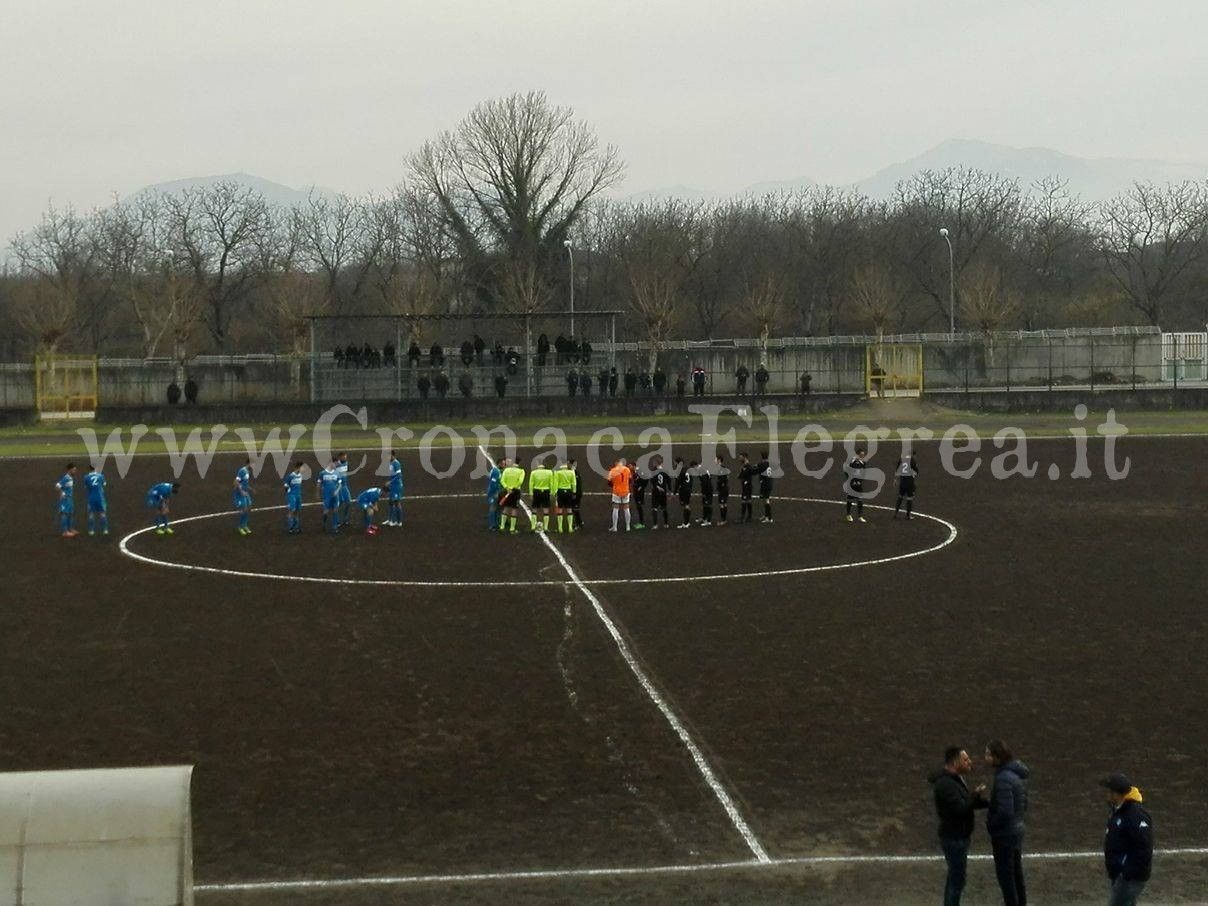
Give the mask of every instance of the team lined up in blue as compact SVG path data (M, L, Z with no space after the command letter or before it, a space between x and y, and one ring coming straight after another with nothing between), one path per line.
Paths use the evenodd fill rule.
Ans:
M392 450L387 485L367 488L354 496L348 478L349 470L347 454L339 453L316 477L322 509L322 529L334 535L351 523L353 504L360 511L365 534L374 535L379 529L374 519L384 499L388 507L384 526L401 526L403 519L402 504L404 488L402 463ZM95 465L83 479L88 492L87 529L89 535L109 535L109 526L105 476ZM232 485L232 507L236 516L236 531L242 536L251 536L250 518L254 498L252 461L249 457L235 473ZM286 531L290 534L301 534L305 465L296 460L283 480L286 509ZM153 484L146 493L145 504L152 513L152 525L157 535L171 535L170 500L180 492L180 482L166 481ZM74 463L68 463L62 476L54 485L58 495L58 511L62 538L75 538L79 533L74 529L75 511L74 497L77 469Z

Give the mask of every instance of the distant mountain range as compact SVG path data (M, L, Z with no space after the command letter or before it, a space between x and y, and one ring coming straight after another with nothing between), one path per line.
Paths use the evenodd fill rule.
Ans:
M1019 181L1025 188L1043 177L1055 177L1067 181L1070 191L1089 201L1100 201L1127 191L1134 182L1166 183L1208 179L1208 165L1175 163L1156 160L1107 158L1086 159L1043 148L1017 148L971 140L952 139L909 160L893 164L866 178L845 186L877 200L891 197L898 183L922 171L964 167L986 171ZM648 190L624 196L624 200L636 202L669 198L704 200L738 196L757 196L772 192L801 190L819 184L805 177L793 180L759 182L732 193L709 192L682 185Z
M924 170L941 170L951 167L968 167L1019 180L1025 188L1045 176L1067 180L1070 190L1088 201L1099 201L1127 191L1134 182L1166 183L1208 179L1208 165L1177 163L1155 160L1103 158L1086 159L1043 148L1016 148L971 140L951 139L909 160L890 165L867 178L845 186L876 199L889 199L898 183ZM318 186L294 188L244 172L206 177L182 179L148 186L139 192L174 193L227 181L259 191L271 204L283 206L303 205L311 194L331 197L338 193ZM621 200L635 202L673 198L691 201L705 201L737 196L748 197L777 192L807 189L819 183L805 178L759 182L731 193L706 191L682 184L621 195Z
M311 194L327 197L332 197L339 193L332 190L315 186L305 187L296 189L276 182L246 173L235 173L205 177L186 178L155 184L146 187L133 194L163 194L168 195L179 194L192 189L203 189L221 183L230 183L253 190L261 195L272 205L284 207L297 206L306 203Z

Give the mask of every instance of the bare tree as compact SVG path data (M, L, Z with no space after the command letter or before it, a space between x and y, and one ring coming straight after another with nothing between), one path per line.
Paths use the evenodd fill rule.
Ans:
M1069 191L1066 182L1055 178L1045 178L1035 182L1023 200L1021 236L1015 256L1020 273L1024 326L1033 329L1053 321L1063 301L1068 301L1078 286L1084 287L1094 279L1097 252L1094 236L1088 228L1090 208Z
M1022 197L1018 182L975 169L951 168L941 171L924 171L899 184L895 194L894 214L897 262L911 275L919 291L932 300L934 314L947 319L949 303L949 264L947 248L937 232L942 227L948 229L953 248L958 297L962 272L974 261L992 262L1001 265L1009 259L1021 219Z
M237 318L250 316L250 297L257 284L260 243L271 222L268 205L259 193L233 183L224 182L208 187L188 190L177 195L165 196L169 222L169 243L178 257L186 262L196 285L206 303L206 326L211 337L220 350L229 348L232 323Z
M382 221L374 216L374 204L372 199L362 203L341 194L333 199L312 194L305 205L295 212L301 253L307 266L322 277L325 295L325 307L331 314L340 315L350 313L368 290L370 273L375 265L381 245L387 239L380 228Z
M651 371L662 347L670 336L682 307L684 289L694 261L689 236L694 208L679 201L671 200L658 205L644 206L614 212L612 240L609 251L618 258L624 274L627 305L643 336L651 345Z
M1131 306L1153 325L1160 325L1167 305L1178 299L1188 287L1192 276L1208 255L1208 194L1202 185L1187 182L1163 187L1138 182L1128 194L1104 204L1100 209L1102 224L1100 250L1108 272Z
M24 326L35 334L41 347L52 354L78 329L80 309L86 297L97 289L97 245L92 234L90 221L71 208L59 209L52 206L43 216L39 226L27 233L21 233L12 241L12 250L19 269L34 285L20 295L25 303L19 306Z
M559 254L571 228L589 202L619 179L623 169L615 147L601 147L592 127L574 120L571 108L553 106L541 91L490 100L476 106L458 126L426 144L409 161L414 182L438 203L441 215L481 293L490 301L498 301L508 271L519 261L546 270ZM493 267L501 263L503 280Z
M855 314L855 324L874 333L880 343L888 326L895 321L901 311L903 293L890 268L883 260L861 266L852 275L849 295Z

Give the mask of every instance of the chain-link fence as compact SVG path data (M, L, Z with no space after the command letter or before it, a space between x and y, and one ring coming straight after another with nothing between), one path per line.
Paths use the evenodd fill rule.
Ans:
M271 355L201 356L182 363L167 359L100 359L98 369L100 406L113 408L195 402L199 404L395 400L428 397L737 396L868 393L867 349L873 343L918 345L923 351L923 392L946 390L1021 390L1182 387L1208 385L1208 333L1165 334L1154 327L982 334L825 337L676 341L659 344L611 341L602 329L593 332L600 340L558 345L557 325L547 349L531 333L475 347L473 330L461 341L417 344L395 340L349 357L346 343L337 359L334 346L304 357ZM31 409L35 406L32 364L0 364L0 408Z

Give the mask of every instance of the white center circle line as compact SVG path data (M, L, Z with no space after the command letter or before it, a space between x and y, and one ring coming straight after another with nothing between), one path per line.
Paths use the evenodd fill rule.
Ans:
M563 586L573 584L568 580L430 580L346 578L285 574L215 567L156 558L132 550L129 543L136 538L154 531L156 526L151 525L126 534L119 542L119 552L141 563L167 568L243 578L254 578L293 582L380 587L475 588ZM684 583L755 578L770 578L882 565L932 554L952 544L958 536L958 529L954 524L938 516L916 511L912 516L940 524L948 530L946 538L928 547L895 555L829 564L734 573L676 576L582 579L586 586ZM404 502L433 499L480 498L484 495L470 493L416 495L405 498ZM172 520L177 525L232 516L232 511L221 511ZM843 500L788 496L772 498L777 501L844 505ZM256 513L285 509L284 505L255 507ZM892 512L892 507L867 503L864 508ZM303 506L316 506L313 502Z

